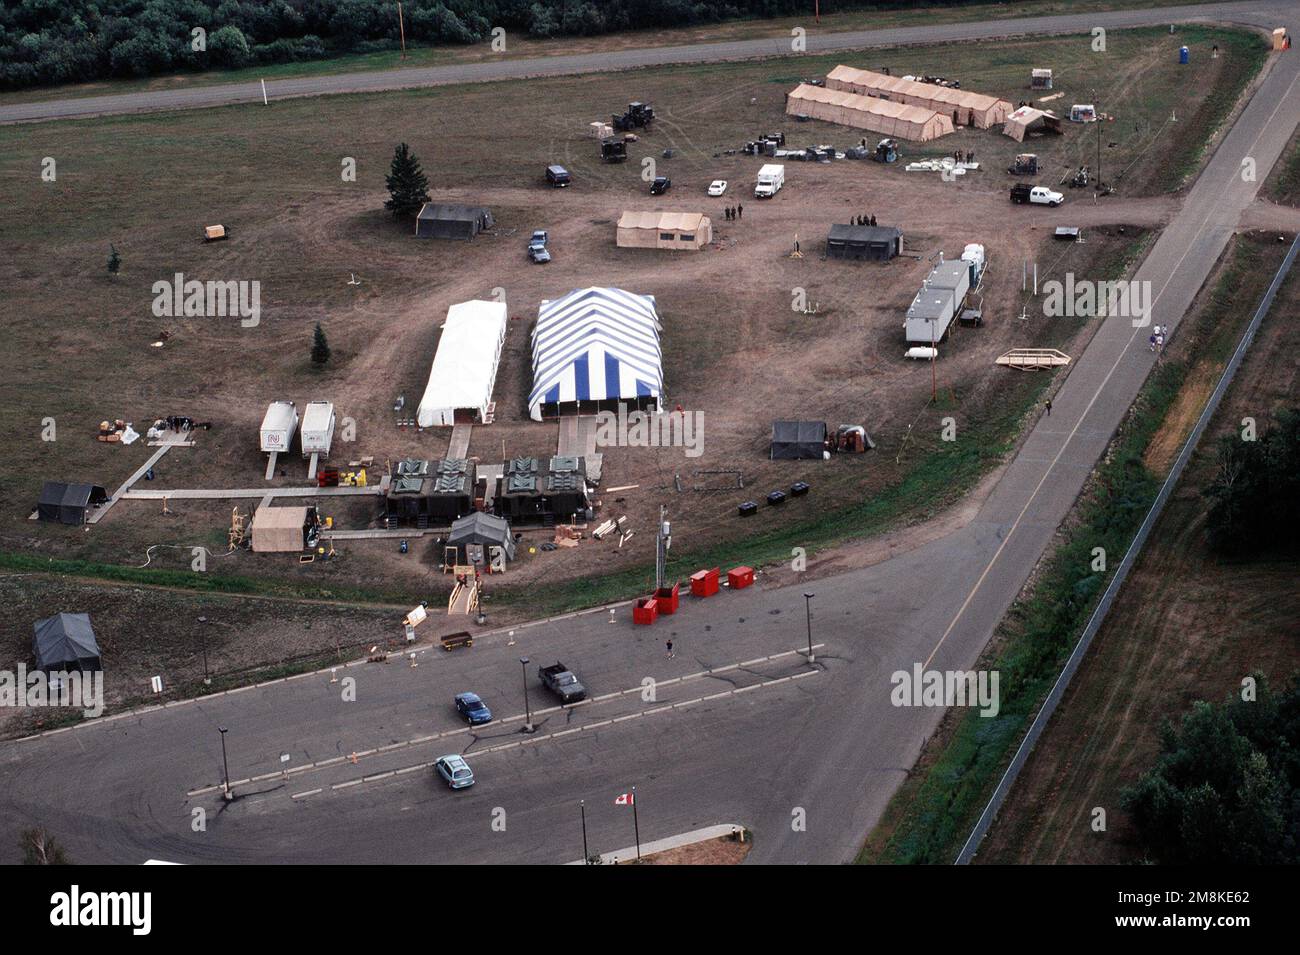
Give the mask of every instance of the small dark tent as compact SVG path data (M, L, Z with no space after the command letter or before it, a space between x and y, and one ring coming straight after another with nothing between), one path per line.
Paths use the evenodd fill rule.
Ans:
M902 246L902 232L898 227L863 226L844 224L832 225L827 241L827 256L833 258L886 261L900 254Z
M100 652L88 614L61 613L55 616L38 621L34 625L33 651L37 668L48 671L71 670L95 670L100 668Z
M827 426L823 421L775 421L773 424L770 456L772 460L822 459L825 449Z
M492 547L501 547L507 560L513 560L515 556L515 544L508 520L481 512L476 512L453 522L445 546L457 549L457 559L470 564L470 549L477 545L481 546L485 551Z
M107 502L107 496L104 488L97 485L47 481L43 486L37 509L39 520L74 525L84 524L88 510Z
M422 238L436 238L470 240L481 231L492 227L495 223L491 212L484 207L461 205L425 203L418 214L416 236Z

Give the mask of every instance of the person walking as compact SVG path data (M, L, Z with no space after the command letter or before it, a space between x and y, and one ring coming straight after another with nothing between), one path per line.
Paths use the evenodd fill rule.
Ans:
M673 641L670 637L666 643L667 655L670 659L675 656L674 649L674 645Z
M743 220L743 205L738 204L737 209L737 217Z
M1049 397L1045 403L1046 415L1050 417L1052 409L1052 401Z

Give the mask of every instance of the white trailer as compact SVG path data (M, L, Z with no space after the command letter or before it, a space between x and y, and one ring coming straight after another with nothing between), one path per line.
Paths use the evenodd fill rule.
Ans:
M760 168L754 195L758 198L771 198L781 189L784 183L784 165L778 164L765 164Z
M331 402L323 401L313 401L308 403L304 410L301 429L301 450L304 458L311 458L307 477L314 480L319 460L329 457L336 420L334 408Z
M904 327L906 339L909 344L935 346L943 340L955 315L955 303L952 289L934 288L924 284L907 311Z
M925 283L932 289L947 289L953 291L954 307L958 312L964 303L971 284L971 271L969 262L960 260L941 261L931 272Z
M290 451L299 420L295 404L291 401L275 401L269 405L260 428L260 449L269 455L266 476L267 481L273 477L278 453Z

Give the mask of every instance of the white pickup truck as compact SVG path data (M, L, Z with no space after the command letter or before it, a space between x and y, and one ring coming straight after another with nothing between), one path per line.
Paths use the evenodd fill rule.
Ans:
M1059 206L1064 200L1065 196L1044 186L1031 186L1023 183L1019 183L1011 187L1010 198L1012 202L1022 204L1026 203L1047 205L1053 207Z

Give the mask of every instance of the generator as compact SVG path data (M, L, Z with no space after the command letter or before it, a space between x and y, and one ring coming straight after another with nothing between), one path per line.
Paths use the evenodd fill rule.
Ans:
M604 162L609 163L623 162L627 160L627 144L622 138L610 138L601 141L601 157Z

